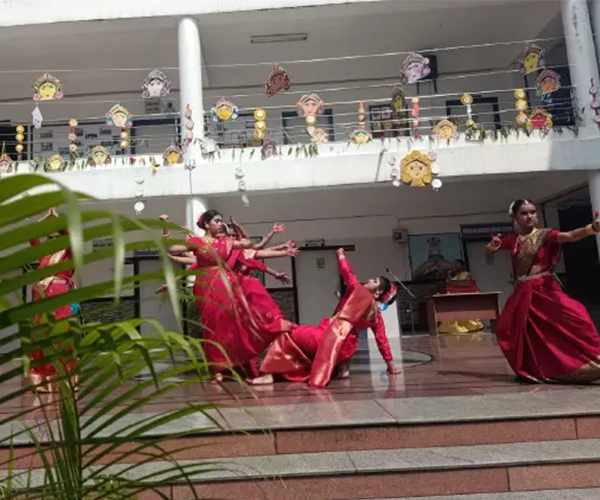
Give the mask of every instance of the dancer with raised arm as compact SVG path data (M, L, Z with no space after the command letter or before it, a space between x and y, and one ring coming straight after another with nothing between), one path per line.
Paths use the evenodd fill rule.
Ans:
M493 237L486 250L490 255L502 249L511 252L516 283L514 292L507 302L497 325L497 340L508 362L520 380L535 383L588 383L600 379L600 337L585 307L565 294L553 273L560 259L562 244L575 242L600 233L600 223L597 212L594 221L586 227L567 232L550 229L538 229L537 209L534 202L521 198L511 204L509 211L515 225L515 232L503 238L499 236Z
M32 300L36 301L66 293L75 288L73 281L74 269L67 269L45 278L36 283L32 289ZM36 390L40 392L53 392L59 389L52 381L57 376L55 367L50 362L35 366L30 370L29 377L32 383L37 386ZM71 261L73 257L72 250L68 248L40 258L39 268L53 266L67 261ZM66 319L79 313L79 304L69 304L58 308L53 311L54 319L59 320ZM77 363L77 359L63 359L63 363L67 372L71 372ZM36 350L30 356L31 361L38 363L44 359L44 351ZM53 207L38 222L54 217L58 217L58 213ZM69 234L66 228L58 233L48 235L48 240ZM34 246L42 243L38 238L29 242ZM36 316L35 320L38 324L41 320L40 316ZM66 351L73 351L73 345L67 347ZM72 385L76 387L76 379L72 379ZM36 342L33 337L31 342Z
M225 234L222 215L212 209L200 215L197 223L200 228L206 231L205 237L190 237L185 245L174 245L169 248L169 253L174 256L184 255L192 251L196 259L197 270L202 271L196 278L193 290L204 333L204 339L210 341L205 348L205 353L214 373L221 374L231 368L243 366L263 352L274 339L281 333L292 328L293 324L286 321L266 321L248 302L239 275L233 270L247 259L261 259L287 256L294 257L299 253L296 248L254 250L251 242L247 239L238 240Z
M338 258L340 274L346 285L347 289L332 317L323 319L317 326L301 325L294 328L292 332L280 335L271 346L260 369L262 376L249 382L254 385L266 385L274 382L273 375L279 375L290 381L308 381L312 387L326 387L336 370L339 378L347 378L349 374L349 361L358 348L358 332L370 327L374 332L377 344L381 354L387 365L387 371L391 376L402 372L395 367L385 330L384 322L376 302L390 304L394 302L396 295L396 288L384 277L371 278L364 285L358 281L346 259L343 249L338 249Z

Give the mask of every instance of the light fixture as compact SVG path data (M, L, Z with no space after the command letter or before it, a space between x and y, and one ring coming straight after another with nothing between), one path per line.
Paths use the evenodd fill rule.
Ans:
M295 42L305 41L309 38L307 33L291 33L289 34L282 34L260 35L251 36L251 44L272 43Z

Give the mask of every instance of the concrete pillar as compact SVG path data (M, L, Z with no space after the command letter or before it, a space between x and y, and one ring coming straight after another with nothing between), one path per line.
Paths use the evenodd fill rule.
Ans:
M195 235L200 236L204 236L205 231L198 228L197 223L198 217L203 213L208 210L208 205L206 200L200 197L191 196L186 199L186 226L193 231Z
M202 139L204 135L202 72L202 61L199 29L196 21L188 16L179 20L178 31L179 72L181 125L182 141L185 136L186 128L186 111L188 104L192 112L192 119L194 123L194 138Z
M580 131L581 137L600 137L600 130L594 121L595 114L590 105L592 100L589 92L592 78L596 87L600 87L600 81L592 28L587 0L561 0L561 8L564 32L571 78L575 100L575 109L577 109L582 120Z
M588 7L590 14L592 22L592 30L594 34L596 53L597 60L600 66L600 3L596 0L588 0Z

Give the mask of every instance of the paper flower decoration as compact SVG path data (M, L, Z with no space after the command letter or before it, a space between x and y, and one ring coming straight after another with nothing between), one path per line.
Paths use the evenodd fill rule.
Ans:
M46 72L41 77L37 79L33 86L34 95L33 98L34 101L46 101L62 99L64 95L61 82L55 77Z
M155 69L149 73L142 83L141 87L142 91L142 97L145 99L153 99L167 96L171 90L171 84L169 79L160 69Z
M401 182L412 187L424 187L430 184L433 178L432 167L432 159L426 154L415 150L404 157L401 162Z
M220 99L215 105L212 110L213 121L218 122L223 122L238 119L239 111L236 105L231 101L227 99Z
M401 80L403 84L409 84L414 83L428 76L431 72L429 65L430 60L418 53L410 53L405 60L402 66L401 73Z
M87 164L90 166L101 166L111 164L112 160L111 159L110 153L104 146L98 145L90 150L88 157Z
M458 126L454 123L448 119L442 119L435 125L433 129L433 133L437 139L441 140L445 140L456 139L458 136Z
M528 45L524 51L520 59L521 68L521 72L526 75L527 75L544 68L546 64L545 61L545 50L541 48L536 45Z
M177 146L171 145L165 151L162 156L163 160L163 166L170 166L183 163L183 153L181 149Z
M266 93L268 97L272 97L280 92L284 92L290 90L291 86L289 75L284 69L279 66L275 66L265 84L266 89Z
M541 130L545 133L549 133L553 126L553 122L552 115L546 110L542 108L537 108L532 111L526 124L526 127L530 130L537 129Z

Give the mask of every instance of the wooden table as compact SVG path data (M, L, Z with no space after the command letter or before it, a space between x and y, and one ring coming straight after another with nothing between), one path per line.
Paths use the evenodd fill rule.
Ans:
M469 293L439 294L427 297L427 306L430 335L438 335L438 324L443 321L464 320L489 320L492 332L496 332L496 324L500 314L499 305L499 296L501 292L486 292L482 293Z

